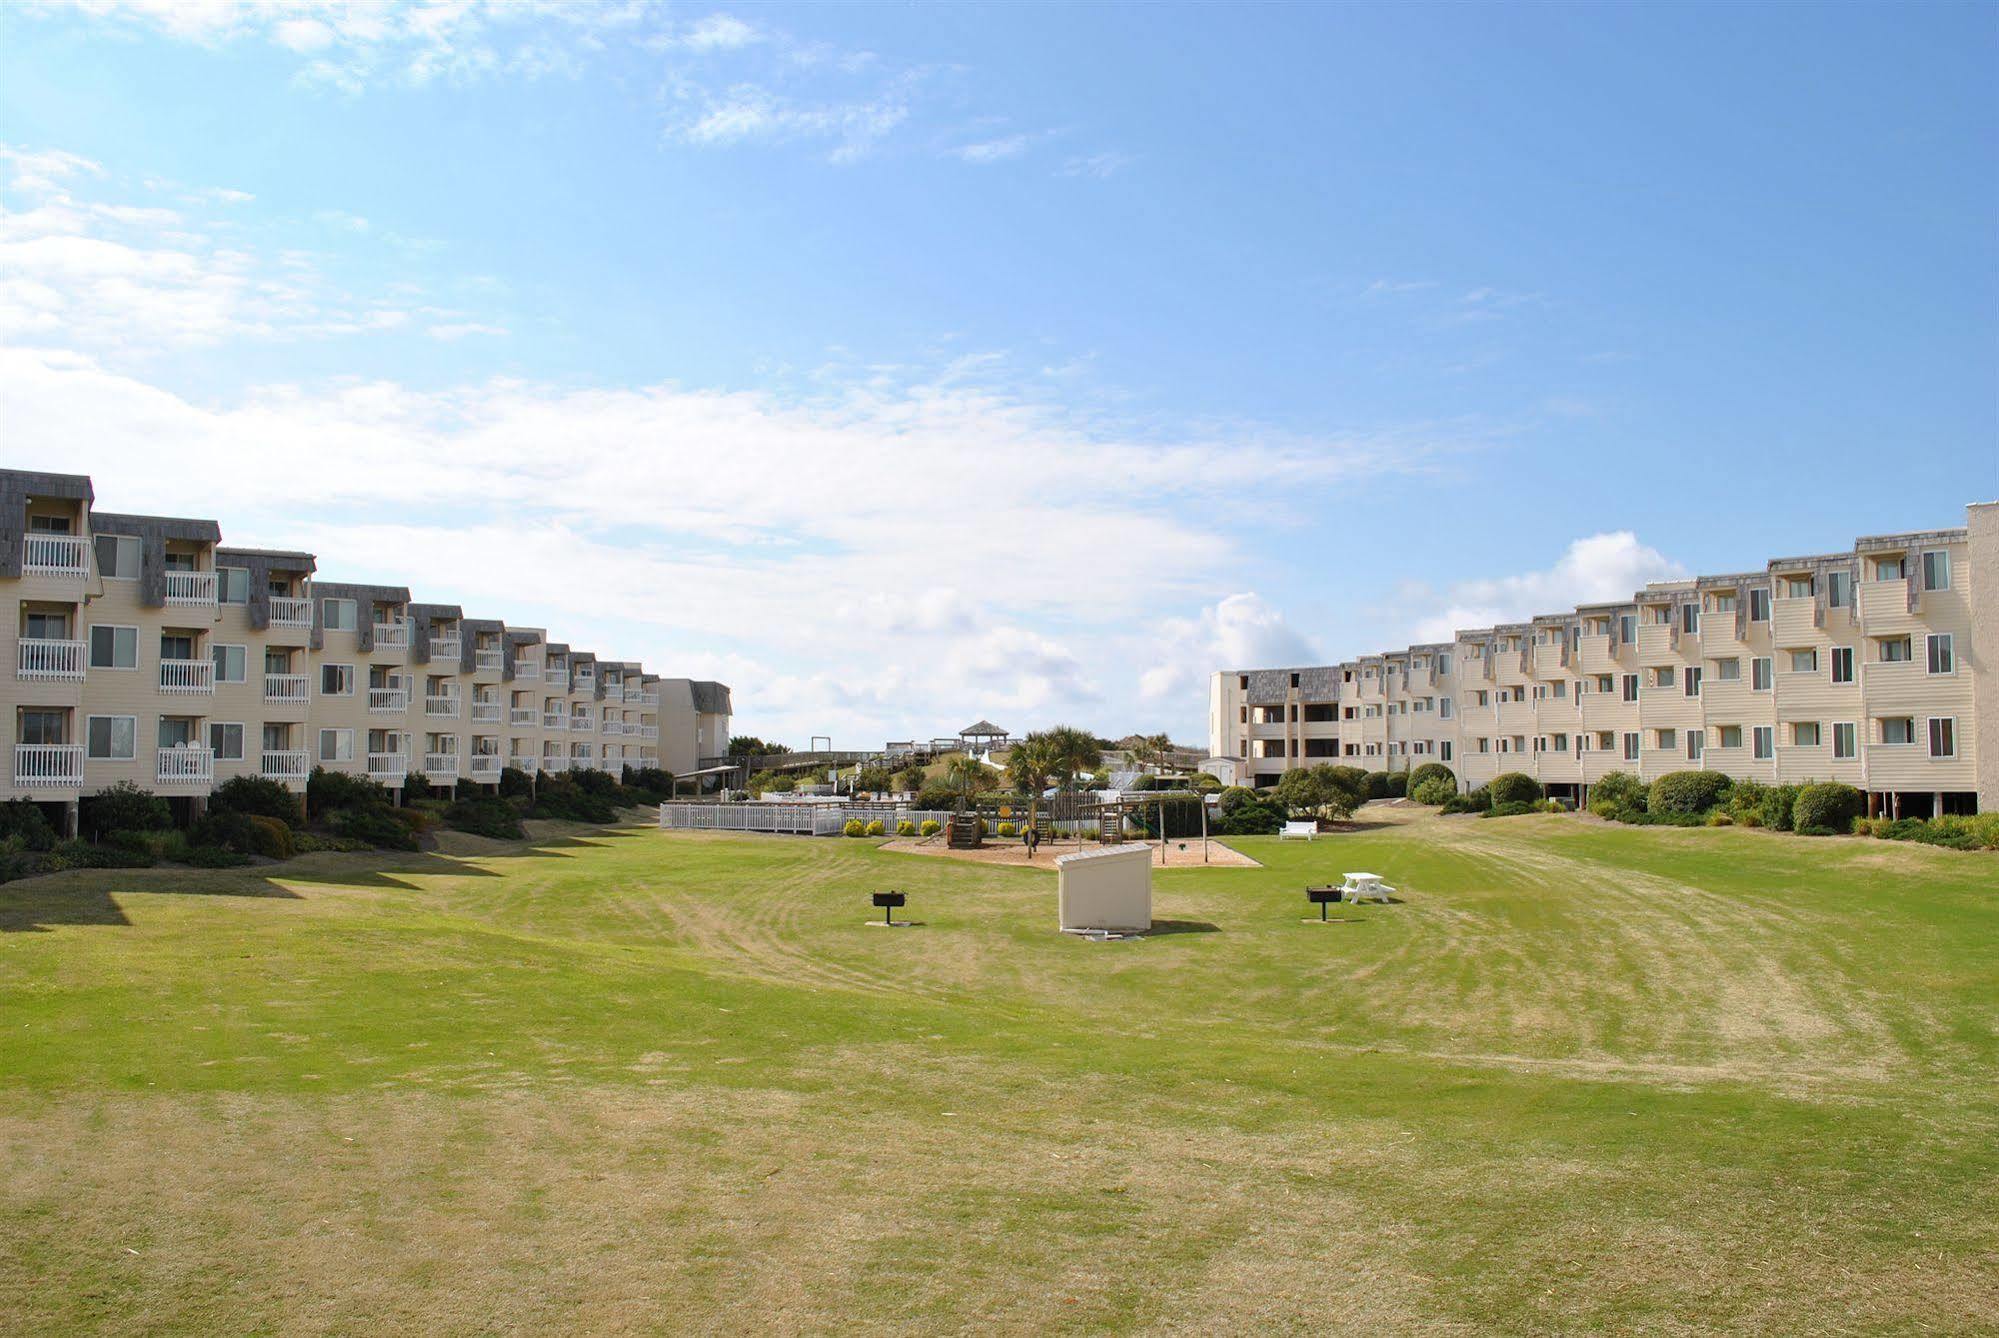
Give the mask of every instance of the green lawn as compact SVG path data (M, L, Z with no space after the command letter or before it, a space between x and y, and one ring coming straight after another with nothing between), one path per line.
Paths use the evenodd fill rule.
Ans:
M1159 873L1153 938L1097 945L1055 934L1052 874L885 853L860 841L596 831L523 847L451 837L450 854L310 857L258 870L71 873L0 887L0 1331L1151 1330L1990 1332L1999 1308L1999 859L1894 844L1536 819L1414 821L1306 844L1238 841L1268 867ZM1387 874L1405 901L1310 925L1301 887L1351 868ZM916 929L866 928L868 890L905 887Z

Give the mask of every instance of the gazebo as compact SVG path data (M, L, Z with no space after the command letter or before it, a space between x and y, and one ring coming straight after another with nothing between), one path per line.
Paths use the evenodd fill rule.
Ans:
M1008 732L986 720L982 719L959 732L959 739L966 750L972 752L989 751L996 747L1003 746L1009 742Z

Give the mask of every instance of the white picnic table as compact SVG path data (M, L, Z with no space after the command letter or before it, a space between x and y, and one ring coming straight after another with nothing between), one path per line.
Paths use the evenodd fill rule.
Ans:
M1341 891L1345 900L1352 902L1367 900L1387 902L1396 890L1385 884L1379 874L1364 872L1345 872Z

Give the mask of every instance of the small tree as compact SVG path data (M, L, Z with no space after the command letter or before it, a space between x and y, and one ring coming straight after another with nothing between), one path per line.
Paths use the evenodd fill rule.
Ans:
M994 773L990 767L968 756L960 756L953 759L947 768L946 781L955 801L954 810L961 812L982 793L995 787Z
M121 781L85 798L80 805L81 826L96 839L113 832L162 830L172 825L171 809L165 801L141 789L129 781Z

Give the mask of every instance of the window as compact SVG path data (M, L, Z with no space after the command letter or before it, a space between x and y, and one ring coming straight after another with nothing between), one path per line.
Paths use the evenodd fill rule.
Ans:
M1619 615L1620 642L1627 644L1636 640L1636 620L1634 615L1630 614Z
M1926 641L1927 669L1930 674L1954 674L1954 634L1928 634Z
M1596 679L1597 684L1596 691L1607 695L1617 690L1614 676L1607 674L1599 674Z
M1441 742L1439 746L1439 754L1442 761L1447 762L1453 760L1453 745L1451 741L1446 740Z
M1724 725L1717 728L1717 746L1726 749L1739 749L1742 745L1741 725Z
M1640 747L1640 735L1635 732L1628 732L1623 735L1623 759L1628 760L1635 760L1639 757Z
M1834 723L1832 732L1833 754L1834 759L1853 759L1857 754L1855 725L1850 723Z
M353 757L353 729L321 729L319 733L318 757L321 762L342 762L351 761Z
M241 683L246 681L247 656L245 647L241 645L218 645L212 648L215 680L219 683Z
M90 667L95 668L136 669L137 628L128 626L94 625L90 631Z
M1622 700L1629 702L1635 702L1638 698L1639 678L1634 674L1627 674L1622 676Z
M242 724L213 722L209 727L209 744L217 760L241 761L244 755L244 728Z
M1557 700L1565 700L1567 695L1567 685L1565 680L1555 680L1550 687L1550 695Z
M249 572L247 568L233 567L217 567L218 602L226 604L247 604L249 592Z
M1932 718L1928 719L1929 755L1933 758L1952 758L1956 756L1955 743L1955 718Z
M1903 557L1897 556L1878 559L1875 564L1875 581L1901 581L1905 579L1905 566Z
M1441 718L1446 719L1452 718L1454 710L1453 700L1448 697L1439 698L1439 714Z
M1476 751L1481 754L1490 753L1490 739L1487 737L1480 737L1476 739Z
M162 716L157 719L156 730L156 743L160 749L187 748L196 742L196 726L193 718L177 716Z
M1808 599L1814 597L1815 591L1813 579L1809 576L1790 576L1783 579L1784 596L1788 599Z
M1751 589L1749 593L1749 617L1751 621L1768 621L1770 617L1770 604L1771 592L1766 589Z
M68 714L66 710L57 708L23 708L18 715L17 742L26 745L60 745L68 742L67 734Z
M322 679L320 691L322 696L351 696L354 692L355 679L353 666L348 664L322 664Z
M1792 735L1791 742L1794 747L1820 747L1821 739L1820 725L1816 722L1794 722L1791 727Z
M1436 664L1436 673L1438 677L1449 676L1451 669L1451 657L1447 654L1442 654L1437 657Z
M1752 754L1755 759L1768 761L1773 755L1773 728L1766 726L1759 726L1752 729Z
M1754 657L1751 662L1753 691L1769 691L1772 680L1772 660L1767 657Z
M133 536L97 535L93 540L100 577L135 581L140 576L140 546L138 538Z
M1654 686L1660 688L1670 688L1676 685L1676 667L1671 665L1654 668Z
M1909 662L1912 658L1912 647L1911 638L1907 636L1878 639L1880 660L1885 663Z
M1854 653L1852 647L1836 647L1831 650L1831 681L1836 684L1847 684L1854 682Z
M1909 717L1889 717L1880 719L1881 742L1885 745L1906 745L1915 743L1913 719Z
M1697 604L1690 602L1680 605L1681 625L1682 634L1697 634L1699 629L1699 608Z
M1670 751L1678 747L1678 739L1677 730L1669 728L1656 730L1656 747L1663 751Z
M1814 648L1800 650L1794 649L1789 652L1790 672L1797 673L1816 673L1818 669L1818 651Z
M351 599L328 598L322 601L323 628L327 630L354 630L356 626L356 602Z
M86 721L87 744L87 757L97 760L132 760L136 755L136 716L90 716Z
M1740 658L1731 657L1715 661L1716 676L1719 681L1740 681Z
M1950 586L1950 565L1948 552L1943 550L1925 551L1921 556L1923 590L1928 591L1947 590Z
M1690 666L1683 677L1684 695L1690 698L1700 696L1703 670L1700 666Z
M192 661L195 655L195 637L189 633L162 632L159 641L159 653L161 660Z
M24 624L22 635L25 639L68 640L69 615L65 612L36 612L30 611L23 614Z
M1850 607L1852 603L1852 573L1845 571L1834 571L1827 573L1828 606L1834 608Z
M1702 757L1704 745L1704 729L1689 729L1686 735L1686 756L1691 761L1697 761Z
M1719 613L1726 612L1733 612L1737 606L1737 595L1731 591L1713 593L1710 597L1712 610Z

